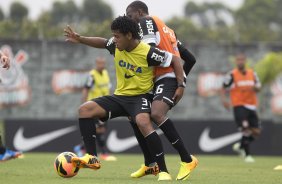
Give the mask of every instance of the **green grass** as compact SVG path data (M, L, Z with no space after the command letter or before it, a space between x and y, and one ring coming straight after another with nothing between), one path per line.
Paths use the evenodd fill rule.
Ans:
M81 169L76 177L67 179L59 177L55 172L53 165L53 162L57 154L53 153L26 153L24 159L17 159L4 162L0 162L0 183L7 184L82 184L122 184L157 183L157 177L151 176L147 176L140 179L131 179L129 176L131 172L139 168L139 167L142 162L142 155L129 155L123 154L117 155L118 161L114 162L102 162L102 169L95 171L88 169ZM176 183L203 184L277 184L282 183L282 171L274 171L273 168L277 165L282 164L282 157L255 157L257 162L250 164L244 163L241 158L234 156L210 156L198 155L199 165L195 171L193 171L188 181L180 181L164 182L167 183ZM166 159L169 170L175 180L179 167L179 158L175 155L167 155Z

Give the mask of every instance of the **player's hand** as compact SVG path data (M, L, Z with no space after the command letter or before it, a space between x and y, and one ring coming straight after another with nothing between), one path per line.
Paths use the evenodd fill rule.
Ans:
M223 101L222 103L225 108L225 109L229 111L230 109L230 103L227 101Z
M174 95L172 99L174 100L175 104L175 105L179 102L182 97L184 93L184 88L182 87L178 87L176 90Z
M80 42L79 37L80 39L80 35L72 30L70 26L68 24L67 26L64 30L65 35L64 33L64 35L66 38L65 42L66 41L74 43L78 43Z
M4 55L2 55L0 60L1 64L2 67L6 69L9 69L10 67L10 61L9 57L8 57Z

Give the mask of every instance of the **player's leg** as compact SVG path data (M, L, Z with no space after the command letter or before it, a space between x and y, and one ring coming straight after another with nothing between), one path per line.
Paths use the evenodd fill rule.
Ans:
M7 149L4 145L2 141L2 138L0 134L0 161L6 161L11 159L16 158L23 156L22 152L14 151Z
M245 158L246 158L250 155L249 151L249 147L250 141L252 138L252 133L250 129L249 118L248 120L249 113L248 109L247 109L243 106L237 106L233 108L234 112L234 115L235 121L238 127L239 131L243 132L242 133L242 137L240 141L240 143L235 143L233 146L233 150L235 151ZM252 160L251 158L250 160Z
M166 166L164 157L164 153L161 141L158 135L154 129L150 120L150 115L147 113L141 113L136 116L136 123L145 139L149 150L151 155L154 155L154 159L155 159L158 165L160 174L161 173L168 173L167 167ZM166 175L166 177L164 178L160 178L159 176L159 180L167 180L171 180L171 179L170 175Z
M130 123L132 127L136 138L138 142L144 157L144 164L141 165L140 169L139 169L131 174L131 177L135 178L139 178L144 176L148 174L149 174L153 173L149 171L156 161L154 159L151 155L149 150L145 139L138 127L136 123L131 120Z
M176 79L172 78L164 78L155 83L155 87L156 86L154 99L152 103L151 116L153 120L159 127L164 133L167 138L172 145L178 152L181 158L181 166L176 180L184 180L188 179L191 171L197 166L198 162L196 157L192 157L185 146L172 121L167 117L167 112L175 105L172 98L177 87L177 83Z
M92 101L89 101L81 105L79 109L79 125L81 134L84 144L86 151L86 155L80 158L75 156L72 160L73 162L82 167L90 168L95 170L100 168L100 163L97 158L96 141L96 124L98 121L98 119L107 119L112 117L109 117L109 112L113 112L111 113L115 118L118 113L118 111L122 108L114 101L113 101L111 96L106 96L98 98L97 98Z
M245 139L245 150L246 154L245 161L248 162L253 162L255 161L251 155L250 150L250 146L255 139L259 136L261 132L261 128L258 116L257 115L256 111L247 109L249 111L248 116L248 122L249 126L248 131L250 132L248 136Z
M74 157L72 158L72 162L80 167L88 168L93 169L95 170L100 168L100 163L97 157L96 142L96 125L95 125L98 121L99 116L100 117L105 117L106 115L106 111L94 101L89 101L82 104L79 108L79 125L80 131L85 148L86 152L86 154L82 157Z
M124 107L130 116L131 118L132 116L135 123L136 123L140 131L144 137L146 141L147 146L150 152L157 164L159 166L154 168L159 168L160 171L163 171L167 173L167 170L164 157L164 153L161 141L158 135L154 129L152 125L151 119L150 116L151 106L149 98L150 98L149 95L141 95L136 97L131 97L127 99L124 99L126 104ZM168 178L163 178L163 180L171 180L170 174Z

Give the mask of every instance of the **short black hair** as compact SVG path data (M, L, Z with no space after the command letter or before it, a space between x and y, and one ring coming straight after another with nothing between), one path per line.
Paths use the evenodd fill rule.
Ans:
M137 1L134 1L127 6L128 9L129 7L135 10L137 10L141 9L144 13L149 14L148 12L148 8L146 4L144 2L136 0Z
M141 39L140 34L140 28L138 24L133 20L126 16L120 16L116 18L115 19L111 25L111 30L114 31L118 31L123 34L131 33L133 38L136 39Z

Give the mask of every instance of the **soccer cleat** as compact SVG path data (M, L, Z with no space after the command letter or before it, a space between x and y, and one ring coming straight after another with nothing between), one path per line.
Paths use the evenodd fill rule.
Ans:
M148 166L150 167L143 165L145 164L142 164L140 169L133 173L131 175L132 178L138 178L142 177L146 175L150 175L151 174L156 176L159 172L159 168L157 164L158 163L149 164L152 166Z
M72 162L76 167L83 168L89 168L95 170L96 170L100 169L101 165L100 162L97 157L92 155L86 154L82 157L72 157L71 162L72 160Z
M5 152L6 153L0 154L0 161L5 161L16 158L23 158L23 156L22 152L13 151L8 149L7 148Z
M233 151L239 154L240 156L245 157L245 151L244 150L240 148L240 143L239 142L235 143L232 147Z
M118 159L116 157L108 154L100 154L99 158L102 160L107 161L115 161Z
M159 175L158 181L171 181L172 179L171 175L169 173L165 172L160 172Z
M181 161L180 166L181 164L180 169L176 178L176 180L187 180L189 178L191 171L197 167L198 163L198 159L195 157L191 155L192 159L192 162L188 163L186 162L182 162Z
M255 161L253 157L249 155L245 157L244 161L247 163L254 163Z

